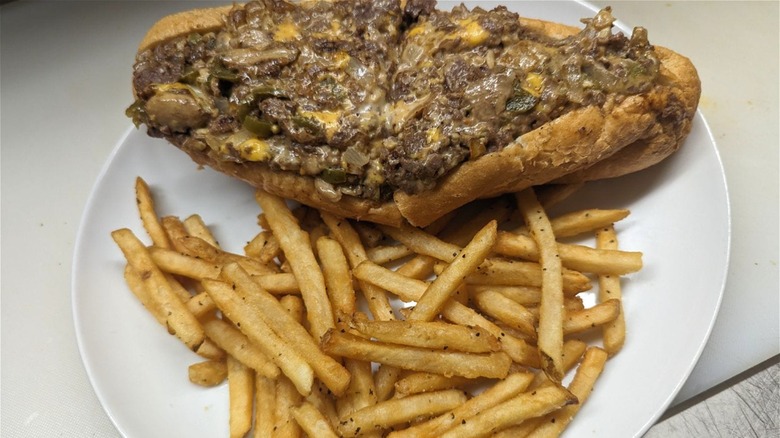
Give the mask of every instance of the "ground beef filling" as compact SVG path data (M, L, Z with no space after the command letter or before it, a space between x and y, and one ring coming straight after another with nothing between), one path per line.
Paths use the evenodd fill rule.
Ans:
M387 199L396 189L413 193L433 187L437 180L461 163L508 146L517 137L573 109L650 90L658 76L659 63L643 29L637 28L630 37L611 31L613 19L608 8L599 12L577 35L561 40L552 39L521 26L517 15L502 7L489 11L458 6L451 11L436 11L432 0L408 1L403 12L396 0L323 1L294 4L279 0L263 0L232 8L222 31L180 37L139 54L134 67L133 83L138 99L127 111L137 125L146 124L150 135L168 138L180 147L200 151L218 160L252 163L316 178L319 191L336 201L344 194L378 200Z

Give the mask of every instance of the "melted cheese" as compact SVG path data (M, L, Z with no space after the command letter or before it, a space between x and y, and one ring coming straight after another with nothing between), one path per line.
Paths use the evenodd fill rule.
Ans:
M271 158L270 147L267 141L254 138L253 139L249 139L241 143L236 149L242 158L248 161L266 161Z
M278 42L287 42L299 39L301 35L296 24L289 20L288 20L278 25L273 37L274 40Z
M323 125L326 133L326 138L330 141L339 128L339 120L341 116L341 113L336 111L300 111L301 116L314 119Z

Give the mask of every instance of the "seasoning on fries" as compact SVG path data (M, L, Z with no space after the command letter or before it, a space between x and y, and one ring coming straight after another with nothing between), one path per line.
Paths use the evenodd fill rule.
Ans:
M138 177L135 186L139 216L152 244L148 246L128 228L111 233L127 261L124 274L129 289L159 323L202 358L189 365L186 376L193 384L208 387L229 383L230 436L359 436L374 437L559 436L573 420L611 357L625 347L626 320L622 310L621 276L641 270L642 253L619 248L614 223L628 216L628 210L587 209L550 217L546 205L563 202L577 187L560 187L536 196L534 188L516 194L516 208L508 197L481 203L483 209L460 220L456 213L422 230L406 224L398 228L357 223L303 206L291 208L283 199L259 191L255 196L263 211L257 222L262 226L239 253L221 247L203 218L195 212L183 220L156 212L153 194L146 182ZM595 248L562 240L586 233L596 236ZM575 336L583 331L602 338L589 345ZM582 294L596 294L595 305L585 306ZM566 387L561 383L569 372L574 375Z

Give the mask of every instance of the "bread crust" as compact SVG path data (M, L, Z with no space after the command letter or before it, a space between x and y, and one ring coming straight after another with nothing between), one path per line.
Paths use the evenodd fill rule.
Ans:
M337 202L326 198L315 188L314 178L287 172L273 171L266 164L254 162L240 163L218 161L201 152L172 141L196 162L233 176L261 189L340 216L397 226L405 220L416 226L425 226L447 213L475 199L491 197L548 182L567 183L614 177L641 170L659 162L677 150L689 132L701 93L699 77L690 60L666 48L655 46L661 65L662 83L646 93L627 97L620 101L610 100L601 107L589 106L570 112L523 135L503 149L463 163L441 179L433 189L411 195L398 190L391 201L381 203L345 195ZM212 31L221 27L232 6L187 11L163 18L150 29L139 46L139 52L176 37L194 32ZM535 19L521 18L521 23L559 39L577 32L578 28ZM671 109L676 112L672 118L668 113Z

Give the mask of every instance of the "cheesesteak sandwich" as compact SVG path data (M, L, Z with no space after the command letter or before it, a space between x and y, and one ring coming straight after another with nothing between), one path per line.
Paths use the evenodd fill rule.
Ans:
M518 16L503 7L488 10L459 6L450 11L436 10L434 0L315 0L293 3L283 0L258 0L242 5L196 10L165 17L151 28L139 47L132 79L135 101L127 110L136 125L146 124L150 136L166 138L198 163L236 177L266 191L345 217L396 225L405 220L420 227L471 201L550 182L575 182L618 176L652 166L677 150L689 132L700 94L700 79L689 60L669 50L649 44L646 30L636 27L630 36L614 31L610 8L601 10L580 29Z

